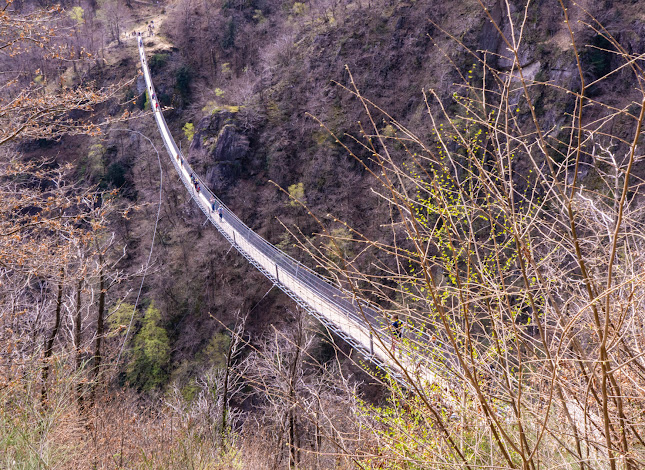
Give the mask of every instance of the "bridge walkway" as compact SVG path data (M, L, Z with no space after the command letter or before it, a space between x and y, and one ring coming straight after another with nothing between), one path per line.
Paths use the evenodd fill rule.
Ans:
M162 112L162 108L157 98L146 59L142 38L137 38L141 64L152 109L161 137L181 180L197 205L216 229L227 239L230 244L275 285L292 298L295 302L355 348L363 353L370 362L392 371L395 377L401 373L401 366L412 367L419 374L420 363L412 364L408 354L404 354L396 361L389 348L391 333L388 328L389 323L377 309L359 302L350 293L335 286L317 273L278 249L253 231L245 224L214 194L210 191L205 183L194 171L172 137ZM434 383L437 379L434 373L424 373ZM190 177L200 185L199 191ZM222 217L217 213L222 207Z

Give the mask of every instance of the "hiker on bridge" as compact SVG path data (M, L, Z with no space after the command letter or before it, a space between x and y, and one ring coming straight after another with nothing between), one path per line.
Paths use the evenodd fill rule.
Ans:
M392 316L391 330L392 350L393 354L396 354L396 347L400 342L402 338L403 323L399 318L398 313Z
M224 221L223 220L223 208L221 204L218 208L218 213L220 222Z

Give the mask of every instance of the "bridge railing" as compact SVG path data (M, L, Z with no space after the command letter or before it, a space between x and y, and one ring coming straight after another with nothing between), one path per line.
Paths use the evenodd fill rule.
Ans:
M391 365L390 355L383 350L383 341L392 336L392 331L388 330L389 322L377 308L357 299L349 292L330 284L330 281L280 250L249 228L214 194L194 171L177 145L169 130L154 90L141 39L138 39L140 56L150 102L165 146L185 186L200 208L218 230L245 256L292 297L296 297L318 313L319 317L331 308L348 321L339 321L339 317L329 320L352 339L357 340L355 346L359 346L373 356L379 356L381 365ZM429 332L406 325L406 329L411 330L409 336L416 336L422 340L415 340L415 348L419 349L419 344L431 345ZM380 345L374 345L374 336L380 336ZM191 176L200 186L199 192L191 181ZM218 210L222 207L222 220L220 221ZM404 344L399 344L397 348L405 348Z

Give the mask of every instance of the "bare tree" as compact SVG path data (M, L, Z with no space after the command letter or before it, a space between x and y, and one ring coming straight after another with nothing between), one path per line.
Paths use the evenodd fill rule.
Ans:
M640 326L642 322L642 237L645 221L642 202L642 180L636 170L645 109L642 57L629 54L589 13L577 7L578 26L569 23L570 10L561 5L581 87L574 89L539 80L523 59L524 26L532 14L527 3L522 11L502 1L503 24L484 9L502 41L510 67L494 67L491 55L466 50L473 63L467 72L457 69L464 82L456 85L451 105L433 89L425 93L431 139L421 137L360 93L352 79L348 90L364 107L364 133L355 139L366 155L346 149L378 183L377 195L391 206L389 242L376 241L352 230L352 241L363 246L352 259L332 256L309 242L302 244L357 295L380 304L385 326L394 313L406 319L403 358L391 351L390 358L405 385L392 384L392 405L386 410L374 408L373 435L384 458L379 468L423 467L432 462L435 469L452 466L536 469L568 466L583 469L620 468L635 469L644 465L641 408L645 401ZM603 37L612 48L603 52L622 62L615 70L631 71L632 89L620 104L587 94L590 85L577 38L584 28ZM551 122L535 101L547 91L570 103L574 111ZM609 130L616 120L629 124L619 136ZM384 346L390 342L383 328L372 330ZM367 262L378 268L378 277L360 269ZM593 81L594 86L610 79L611 74ZM450 40L465 48L454 36Z
M58 281L57 294L55 312L54 324L50 333L45 342L43 357L42 382L41 395L41 401L43 406L46 406L47 394L47 383L50 366L49 362L51 359L54 342L60 328L61 322L61 317L63 298L63 291L65 279L65 271L64 267L60 267L60 277Z
M241 403L246 397L244 378L252 364L247 358L243 357L244 349L247 343L245 330L246 318L238 316L235 326L227 332L231 335L224 351L224 358L221 364L214 364L196 377L197 392L193 400L187 401L176 384L167 403L170 409L189 427L196 438L206 443L203 451L213 459L225 461L227 456L234 447L233 440L244 414L231 403Z
M73 63L80 59L67 49L63 40L67 35L67 27L59 24L58 19L62 12L58 9L21 14L8 8L11 2L7 2L0 14L0 64L8 70L0 84L2 91L0 98L0 146L14 141L18 138L31 139L44 138L55 139L64 134L100 134L100 123L71 116L69 111L89 112L97 105L115 97L127 81L97 91L92 87L74 86L61 82L58 87L47 86L47 76L44 68L49 62L56 63L60 73L60 64Z
M291 312L289 326L282 331L275 329L263 339L262 343L249 357L251 365L246 378L255 390L255 395L262 405L259 419L262 425L261 430L248 431L244 434L249 443L264 443L261 454L255 458L263 462L262 468L312 468L351 467L364 468L355 456L364 443L359 436L360 412L361 404L357 392L357 383L343 376L338 362L322 363L316 356L316 347L322 339L321 334L312 328L313 322L304 311Z

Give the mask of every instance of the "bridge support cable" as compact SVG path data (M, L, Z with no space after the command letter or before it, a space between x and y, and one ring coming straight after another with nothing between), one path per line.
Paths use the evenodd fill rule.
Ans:
M350 293L332 285L318 274L281 251L250 229L211 192L201 178L197 176L175 142L167 125L151 79L143 45L143 37L138 37L137 41L143 73L152 110L161 136L172 162L188 192L211 223L252 265L290 297L300 306L319 320L328 328L346 341L354 348L360 350L374 365L391 370L395 378L400 376L401 370L388 348L384 339L390 337L382 313L362 303L358 304ZM411 360L403 359L397 363L415 369L418 375L420 363L420 356L414 365ZM421 374L431 382L437 382L437 375L429 372ZM383 341L374 341L374 336L381 337Z

